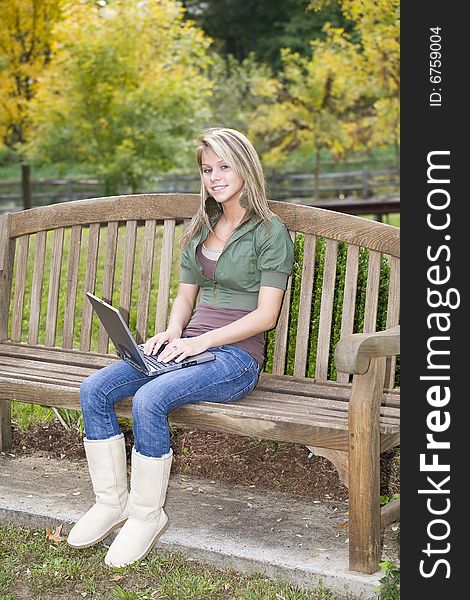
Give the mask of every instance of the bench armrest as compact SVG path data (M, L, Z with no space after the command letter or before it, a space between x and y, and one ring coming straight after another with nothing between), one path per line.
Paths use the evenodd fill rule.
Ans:
M400 325L384 331L370 333L354 334L346 336L339 340L334 353L334 359L337 370L341 372L353 374L364 374L368 371L371 358L388 356L400 354Z

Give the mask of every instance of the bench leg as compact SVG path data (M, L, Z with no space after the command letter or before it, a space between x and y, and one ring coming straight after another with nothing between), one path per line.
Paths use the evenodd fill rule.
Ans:
M349 409L349 569L372 574L377 571L380 560L380 405L382 396L385 371L385 358L372 359L367 374L354 376Z
M0 400L0 451L6 451L10 449L12 444L12 438L11 415L11 406L9 400Z

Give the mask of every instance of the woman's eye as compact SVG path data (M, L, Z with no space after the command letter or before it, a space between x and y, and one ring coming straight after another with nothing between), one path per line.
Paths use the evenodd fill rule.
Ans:
M211 169L203 169L203 173L206 174L211 172Z

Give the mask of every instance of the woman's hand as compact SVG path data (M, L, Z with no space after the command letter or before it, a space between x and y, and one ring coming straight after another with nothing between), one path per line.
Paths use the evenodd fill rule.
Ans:
M202 336L196 336L194 337L172 339L165 347L158 357L158 361L167 362L173 360L179 363L185 358L204 352L208 348L208 344Z
M167 329L167 331L161 332L150 338L144 343L143 350L144 354L149 355L154 355L161 350L162 346L171 342L175 339L180 338L181 334L181 330L171 329Z

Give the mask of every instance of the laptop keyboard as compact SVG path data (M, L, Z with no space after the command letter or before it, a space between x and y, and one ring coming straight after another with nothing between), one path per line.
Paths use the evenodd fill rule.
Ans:
M173 365L177 365L180 364L173 360L164 363L158 360L155 355L148 355L144 354L144 357L145 361L152 365L152 367L159 369L160 369ZM139 347L142 351L144 346L142 343Z

